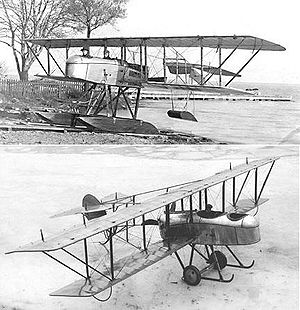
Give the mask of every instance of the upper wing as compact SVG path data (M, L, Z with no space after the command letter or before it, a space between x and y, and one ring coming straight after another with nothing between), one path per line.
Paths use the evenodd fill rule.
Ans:
M194 182L180 187L176 189L149 199L139 204L132 205L117 212L95 219L85 225L76 225L65 231L42 242L40 241L23 246L9 252L7 253L20 252L31 252L52 251L60 249L97 234L133 219L163 207L184 198L194 194L200 191L247 172L251 170L275 161L280 157L271 157L240 165L228 170L225 170L203 180L198 180Z
M257 50L276 51L283 51L286 49L280 45L257 37L244 35L222 36L199 36L185 36L163 37L122 37L100 38L75 38L53 39L34 39L28 40L28 42L40 45L49 48L58 48L81 47L95 46L118 47L124 46L129 47L137 47L145 45L149 47L160 47L164 46L169 47L199 47L199 46L211 48L217 48L219 47L229 49Z

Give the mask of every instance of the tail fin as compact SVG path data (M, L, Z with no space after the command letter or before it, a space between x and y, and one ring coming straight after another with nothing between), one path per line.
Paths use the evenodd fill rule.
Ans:
M84 196L82 200L82 207L87 211L89 211L99 209L99 208L101 205L101 204L98 199L94 196L90 194L88 194ZM93 212L89 213L84 214L87 218L89 220L103 216L107 214L105 210L101 210Z

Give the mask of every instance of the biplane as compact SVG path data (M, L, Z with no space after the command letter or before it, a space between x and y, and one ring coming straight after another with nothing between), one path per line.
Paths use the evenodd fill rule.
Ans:
M260 51L282 51L286 49L280 45L257 37L242 35L234 36L189 36L167 37L121 37L81 39L77 38L69 39L32 39L27 41L28 46L36 57L44 72L40 77L64 81L72 81L83 82L88 86L82 100L74 103L71 110L60 113L38 112L39 116L44 120L54 125L75 126L84 126L93 130L112 132L124 132L150 134L158 134L159 130L151 123L138 119L138 111L140 106L141 90L162 91L181 91L187 94L196 93L223 95L254 95L251 92L239 89L235 89L228 86L244 69ZM223 67L237 50L251 51L251 55L236 73L228 70ZM167 112L168 116L179 119L197 121L192 113L182 108L178 109L172 104L172 109ZM31 45L36 45L47 50L47 64L45 67L35 53ZM54 56L53 50L66 49L65 69L64 70ZM218 55L218 64L204 63L208 53L207 49ZM187 50L193 50L193 55L200 61L188 60L184 53L178 50L183 48ZM82 48L83 54L70 55L70 48ZM98 54L104 52L102 57L91 55L91 48L98 48ZM127 115L119 116L121 103L128 111ZM212 85L213 76L218 76L217 85ZM53 75L52 71L58 68L60 75ZM223 78L230 78L224 85ZM115 57L111 56L113 51Z
M78 275L80 279L50 294L52 296L79 297L93 297L102 301L107 300L111 295L113 286L169 256L174 254L182 268L183 274L182 279L189 285L198 285L201 280L207 280L227 283L232 281L234 277L226 278L221 274L224 267L239 268L252 268L254 261L246 266L232 250L232 246L252 245L260 241L259 223L256 216L259 206L269 200L261 197L274 165L278 157L271 157L244 163L220 172L210 177L132 195L118 193L105 197L100 201L90 194L84 197L81 210L77 208L66 211L55 216L64 216L80 213L83 218L83 224L78 224L55 235L47 237L41 229L41 240L20 247L7 253L26 252L40 252L53 259ZM196 258L205 260L206 266L200 269L195 265ZM111 289L108 298L100 299L97 295L107 289ZM219 248L224 248L230 256L231 263ZM155 229L158 233L154 239L148 234ZM182 252L191 250L185 262ZM70 258L77 262L76 268L70 265ZM60 254L68 256L67 262L62 261ZM251 198L243 199L245 190ZM122 245L126 246L125 251L119 251ZM78 272L78 263L82 268ZM93 251L94 246L98 249Z

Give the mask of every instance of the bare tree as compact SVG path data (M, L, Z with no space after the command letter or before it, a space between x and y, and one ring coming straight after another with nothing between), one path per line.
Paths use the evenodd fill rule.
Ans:
M114 25L117 19L126 17L126 4L129 0L66 0L67 6L68 7L67 12L66 18L70 23L73 29L81 32L86 31L87 38L91 38L91 32L104 25L110 24Z
M35 38L46 37L60 37L63 33L62 29L66 26L64 18L65 12L65 2L58 0L0 0L0 43L3 43L11 47L14 57L20 80L28 80L28 72L35 59L34 54L38 55L42 52L42 47L28 43L26 40Z

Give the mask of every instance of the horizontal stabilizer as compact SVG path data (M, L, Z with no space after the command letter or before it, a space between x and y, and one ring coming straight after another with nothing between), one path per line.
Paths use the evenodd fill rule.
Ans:
M123 258L115 262L114 263L114 274L117 275L113 280L110 280L111 276L109 268L103 268L103 270L98 270L106 276L103 276L95 272L91 275L90 282L85 279L81 279L74 282L50 294L52 296L81 297L87 297L95 295L139 272L173 253L193 241L192 239L184 239L170 244L170 250L168 246L161 241L154 243L148 247L147 252L143 251L134 254Z
M73 215L80 214L84 211L81 207L76 207L78 208L73 208L50 216L50 218L55 218L67 216Z
M193 64L186 62L180 62L176 61L178 62L167 62L168 70L169 68L170 73L175 74L191 74L192 76L194 70L201 70L201 65L199 64ZM205 72L216 75L220 75L220 69L217 67L212 66L208 65L202 65L202 68ZM236 74L235 73L228 70L226 70L222 68L222 75L225 76L233 76ZM240 77L240 74L236 76Z
M259 202L256 205L253 200L249 199L243 199L239 200L237 204L233 209L236 213L241 213L243 214L248 212L263 204L269 200L270 199L264 198L260 198Z
M72 215L90 213L108 210L112 208L112 207L114 203L117 207L123 204L129 203L133 202L132 201L131 197L128 197L128 195L118 192L116 192L103 197L99 200L95 197L93 195L87 194L83 199L83 207L79 207L67 210L54 215L49 218L54 218L68 216ZM87 209L85 208L84 203L87 202L87 197L89 197L89 208ZM91 203L91 197L93 197L94 203Z
M245 95L249 96L249 95L253 96L253 93L245 90L228 87L220 86L197 85L182 84L166 83L143 83L144 89L144 91L163 90L169 91L178 90L197 92L206 94L219 95Z

